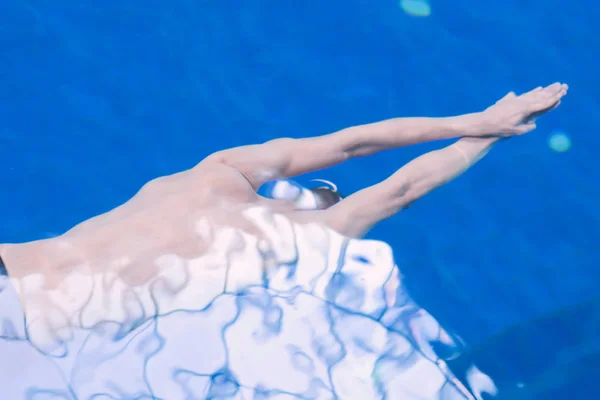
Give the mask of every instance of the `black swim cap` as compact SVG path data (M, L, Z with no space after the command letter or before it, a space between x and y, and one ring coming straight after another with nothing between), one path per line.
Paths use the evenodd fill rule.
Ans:
M318 204L317 209L324 209L328 208L341 201L343 197L337 190L337 186L329 181L318 179L314 179L313 181L321 182L326 184L328 186L321 186L309 189L313 194L314 192Z

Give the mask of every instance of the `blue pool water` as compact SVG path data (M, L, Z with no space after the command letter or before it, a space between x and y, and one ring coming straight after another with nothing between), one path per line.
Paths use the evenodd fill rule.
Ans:
M466 341L470 350L454 361L458 364L476 362L504 391L506 398L558 399L583 397L599 374L600 290L600 170L597 156L600 97L598 27L600 5L589 0L570 3L559 1L447 2L431 0L432 15L425 18L408 17L394 1L275 2L260 4L249 1L144 1L89 3L8 0L0 3L0 222L0 242L19 242L59 234L82 220L120 205L152 178L189 168L215 150L284 136L303 137L330 132L351 125L399 116L444 116L481 110L510 90L519 92L558 80L569 83L570 94L558 110L539 121L535 133L502 143L469 173L374 229L368 237L389 243L412 297L446 327ZM413 158L442 144L437 143L396 150L358 160L304 178L323 177L334 181L348 194L382 179ZM547 145L548 137L554 129L568 133L574 144L569 152L555 153Z

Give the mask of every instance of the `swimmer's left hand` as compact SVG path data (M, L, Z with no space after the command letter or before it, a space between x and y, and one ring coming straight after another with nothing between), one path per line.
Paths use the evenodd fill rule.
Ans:
M540 87L518 96L512 91L482 113L482 118L486 127L485 132L487 136L493 136L510 137L527 133L536 128L535 119L544 114L554 109L560 105L561 99L567 94L568 86L557 82L544 88Z

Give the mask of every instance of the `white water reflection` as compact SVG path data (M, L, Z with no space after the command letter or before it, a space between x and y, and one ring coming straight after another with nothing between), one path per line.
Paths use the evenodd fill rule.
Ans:
M109 271L101 275L74 274L53 291L40 290L42 277L31 276L23 280L2 279L0 293L0 385L3 399L302 399L479 399L482 392L496 392L492 380L472 365L463 386L453 375L444 362L461 352L460 344L444 331L432 316L409 299L389 246L381 241L349 240L319 225L298 225L263 208L249 209L246 216L259 227L267 241L231 228L216 228L200 224L198 233L213 237L213 247L199 259L184 259L169 253L158 259L159 275L140 286L130 286ZM20 306L18 295L27 300ZM23 307L27 315L27 329L24 320Z

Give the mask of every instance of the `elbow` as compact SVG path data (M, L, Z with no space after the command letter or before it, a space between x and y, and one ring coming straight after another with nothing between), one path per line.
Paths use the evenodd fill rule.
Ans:
M400 212L401 211L410 207L420 196L418 196L410 191L405 194L401 196L394 198L390 203L390 209L388 213L390 216Z
M390 182L384 182L381 188L380 196L376 196L380 199L379 206L384 218L388 218L408 207L418 198L417 192L414 187L410 182L401 182L403 183L393 182L395 184L387 186Z
M427 194L446 183L449 179L442 175L433 173L426 170L415 176L408 176L404 179L404 183L401 185L396 197L397 206L403 208L408 208L413 203Z
M397 199L397 203L396 205L399 209L399 211L409 208L413 203L421 198L431 191L432 189L431 187L423 185L416 185L407 185L406 190L402 196Z

